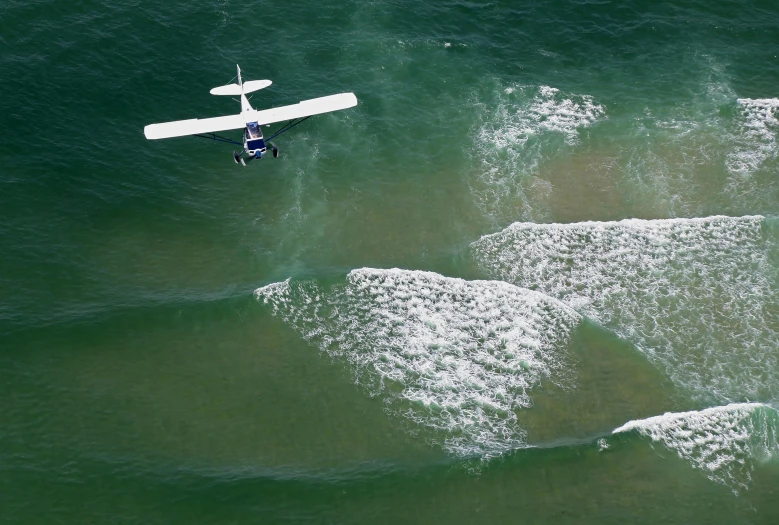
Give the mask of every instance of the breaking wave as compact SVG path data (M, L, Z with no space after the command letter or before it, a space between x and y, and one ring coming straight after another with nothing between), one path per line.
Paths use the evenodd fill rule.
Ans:
M257 299L270 306L273 313L333 358L347 362L354 373L355 381L371 395L382 397L389 412L413 421L412 432L421 427L432 430L430 440L456 454L489 456L526 445L526 433L518 424L516 410L531 406L530 390L544 380L569 389L573 381L567 348L568 337L582 318L569 307L540 293L501 282L461 280L423 271L360 269L349 272L346 282L324 287L312 281L274 283L256 290Z
M696 468L704 471L708 478L731 488L735 493L750 486L752 472L758 463L779 455L779 446L778 442L779 422L776 411L768 406L757 403L734 404L697 411L666 414L641 420L631 421L613 431L614 434L633 431L661 443Z
M770 241L763 229L764 218L759 216L735 218L721 216L697 219L639 220L561 224L516 223L498 233L482 237L470 246L475 260L488 275L551 295L628 339L672 379L702 402L724 403L750 399L779 400L779 296L768 256Z

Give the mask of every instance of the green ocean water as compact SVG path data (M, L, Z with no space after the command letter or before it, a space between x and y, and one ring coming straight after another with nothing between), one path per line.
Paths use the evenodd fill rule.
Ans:
M0 523L778 523L779 504L779 6L771 2L405 2L82 2L6 0L0 3L0 511ZM281 155L238 167L229 147L195 138L146 141L142 128L149 123L235 113L238 103L207 91L230 81L238 63L246 78L274 80L250 101L260 109L350 90L358 96L358 107L311 119L278 139Z

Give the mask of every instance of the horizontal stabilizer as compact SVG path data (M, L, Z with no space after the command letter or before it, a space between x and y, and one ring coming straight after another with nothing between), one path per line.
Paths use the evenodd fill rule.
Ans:
M262 89L266 88L272 84L272 80L252 80L250 81L243 82L243 87L245 95L246 94Z
M241 93L241 87L237 84L230 84L222 86L216 87L210 90L211 95L220 95L239 96Z
M217 95L240 96L241 92L241 86L238 84L230 84L222 86L216 87L210 90L210 94ZM267 80L253 80L251 81L247 81L243 83L243 92L246 94L265 88L271 85L273 81Z

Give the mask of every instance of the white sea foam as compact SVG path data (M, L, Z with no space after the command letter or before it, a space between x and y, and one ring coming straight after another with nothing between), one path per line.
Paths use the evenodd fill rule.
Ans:
M739 131L735 138L736 146L734 151L728 155L726 163L728 168L732 173L743 174L750 174L760 168L765 161L776 156L777 152L777 132L779 128L779 99L756 99L740 98L738 102L740 113L737 118Z
M714 217L697 219L639 220L600 223L552 224L515 223L500 233L485 236L471 245L474 258L490 276L540 291L561 300L635 343L642 352L681 386L703 401L723 403L748 399L779 400L779 298L768 259L769 239L763 229L764 217L735 217Z
M475 152L482 164L482 173L477 187L473 188L486 213L491 214L507 199L521 198L523 179L536 173L543 158L552 155L561 148L578 144L580 130L605 117L605 109L590 96L563 93L558 89L547 86L536 87L514 85L499 89L495 105L477 104L484 109L473 132L476 144Z
M257 298L272 308L272 312L337 360L346 360L354 373L355 380L373 396L380 396L386 403L387 410L429 430L430 439L456 454L488 456L526 445L526 434L518 424L516 410L531 406L530 390L544 380L569 389L573 380L565 343L581 317L567 306L545 295L498 281L466 281L420 271L361 269L350 272L345 282L324 288L311 281L276 283L256 290Z
M478 140L485 145L500 149L520 147L526 144L530 137L546 133L558 133L570 144L575 144L578 140L578 130L590 125L606 114L603 106L596 104L590 95L565 95L558 89L546 86L535 88L524 86L511 86L504 89L496 108L485 108L486 113L477 135Z
M779 454L777 415L774 409L758 403L745 403L711 408L699 411L666 414L642 420L631 421L613 431L614 434L634 431L664 445L696 468L703 470L710 479L728 486L735 492L748 488L755 465Z

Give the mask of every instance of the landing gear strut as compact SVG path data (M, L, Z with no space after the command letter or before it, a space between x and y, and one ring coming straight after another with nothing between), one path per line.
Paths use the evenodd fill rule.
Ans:
M238 151L234 150L233 153L233 159L236 164L240 164L245 167L247 163L253 160L262 158L263 154L258 151L254 156L243 157L243 153L247 150ZM272 148L273 157L278 159L279 152L279 148L274 144L268 141L268 145Z

